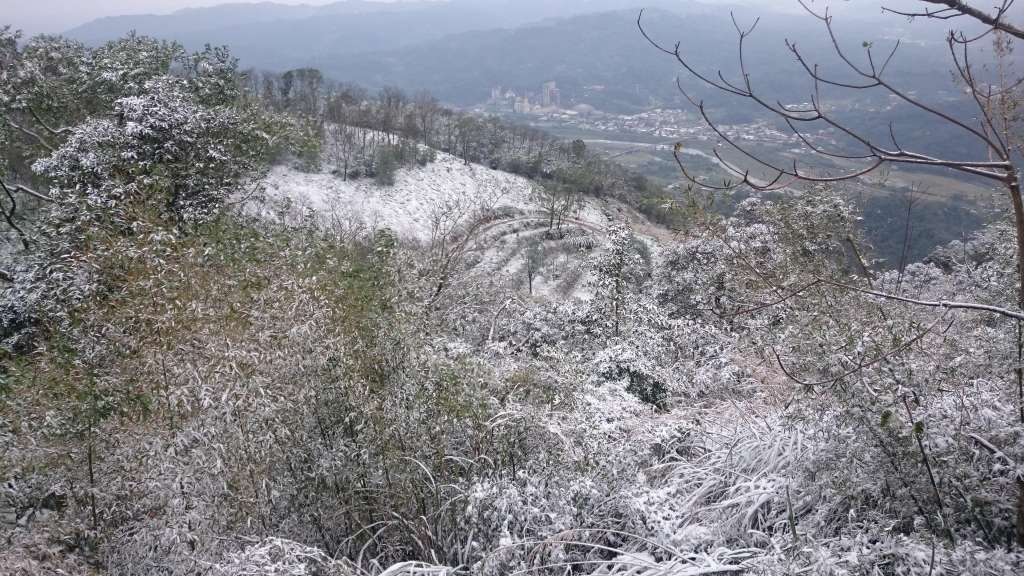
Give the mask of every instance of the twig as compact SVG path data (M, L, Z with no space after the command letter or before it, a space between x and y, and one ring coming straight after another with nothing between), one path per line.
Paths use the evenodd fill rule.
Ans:
M924 463L933 491L933 495L938 506L939 516L942 526L946 531L951 543L955 546L955 537L951 527L946 524L945 517L945 509L932 466L926 450L923 444L923 424L922 422L920 428L914 418L913 413L909 405L906 394L902 394L902 399L913 429L913 433Z
M1000 307L977 303L949 301L932 301L920 300L853 286L822 278L818 278L813 281L784 296L777 300L722 316L729 317L753 313L785 302L816 286L823 285L828 285L838 288L865 294L870 296L902 302L921 306L948 309L964 309L990 312L1002 316L1019 320L1024 320L1024 312L1019 312Z
M30 113L37 122L52 135L56 135L69 134L74 131L70 128L66 128L54 129L44 122L31 106L29 106L28 109Z
M22 185L15 185L7 186L0 178L0 187L4 188L10 194L9 188L15 191L20 191L38 199L50 203L57 203L58 200L35 191Z
M46 149L51 152L55 151L54 147L37 133L31 130L13 122L8 119L8 122L12 127L33 138Z
M3 189L12 203L11 208L9 212L0 205L0 211L8 224L13 229L19 234L25 249L29 249L29 243L25 233L13 220L17 208L17 204L16 200L7 187L3 185Z
M822 386L835 383L842 379L881 362L913 345L922 339L933 330L936 325L943 319L948 311L946 311L930 325L915 337L898 347L891 349L883 354L867 362L858 363L856 367L838 376L826 380L815 382L804 382L797 378L788 371L784 365L781 358L773 346L772 351L778 364L786 376L795 382L806 387L813 387Z
M917 17L942 20L948 20L964 16L985 24L993 29L1004 32L1019 39L1024 39L1024 30L1007 22L1003 18L1010 3L1004 2L994 16L979 9L975 8L960 0L919 0L927 3L945 6L947 7L933 11L927 9L923 12L905 12L883 7L883 11L907 17L912 19Z

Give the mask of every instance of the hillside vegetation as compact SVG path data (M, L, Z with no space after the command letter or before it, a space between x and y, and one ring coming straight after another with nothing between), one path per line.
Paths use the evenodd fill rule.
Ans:
M1002 221L902 272L868 273L854 208L835 191L818 186L768 202L749 198L724 218L694 194L667 206L645 179L590 155L582 142L558 142L536 131L446 112L426 97L385 90L372 99L351 85L316 91L316 73L243 77L224 50L189 53L179 46L133 35L94 49L58 36L20 41L5 28L0 35L0 152L4 233L0 371L0 574L400 575L613 574L681 576L704 574L1020 574L1024 555L1016 544L1024 438L1021 328L1013 315L877 299L872 289L923 301L968 300L999 311L1014 307L1016 270L1012 227Z

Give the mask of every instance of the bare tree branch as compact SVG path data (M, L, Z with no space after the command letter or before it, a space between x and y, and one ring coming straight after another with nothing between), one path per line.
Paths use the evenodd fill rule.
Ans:
M0 179L0 185L9 195L10 190L22 192L42 201L50 203L57 203L60 202L56 199L33 190L23 185L11 185L9 186Z
M74 131L70 128L65 128L55 129L51 127L44 121L40 117L30 105L28 109L31 114L36 121L48 132L53 135L71 134Z
M965 130L979 138L991 147L997 147L994 143L990 142L984 133L953 117L925 104L911 97L880 78L879 74L863 70L850 59L841 48L837 37L832 26L832 17L826 12L820 15L805 4L804 0L798 0L808 13L825 24L827 30L835 52L850 69L871 83L863 88L881 87L902 100L926 112ZM815 80L838 86L839 84L826 80L810 68L795 46L787 41L788 45L801 64ZM868 51L870 59L870 47Z
M671 50L661 46L647 34L642 25L642 10L637 24L646 39L659 50L673 56L688 71L707 85L733 95L748 99L784 120L795 136L819 154L838 159L871 161L866 167L835 176L817 176L801 168L794 162L792 168L775 165L754 154L731 138L709 115L703 101L696 100L682 87L681 80L677 78L677 88L697 108L705 122L719 138L732 148L771 172L762 179L754 179L748 171L739 169L714 152L723 167L738 178L734 181L726 181L719 187L699 181L688 172L676 154L676 159L688 181L716 190L730 190L745 185L757 191L770 191L788 188L798 181L829 183L853 179L869 173L887 163L943 167L1002 182L1013 169L1008 148L1002 140L993 140L987 130L980 130L911 97L882 79L881 75L894 56L899 43L889 54L881 67L876 66L869 50L870 70L861 68L842 51L831 24L831 16L818 14L801 2L807 11L825 24L835 51L849 68L867 81L861 85L829 79L819 73L816 66L811 66L793 43L787 41L787 45L814 83L816 94L809 109L800 109L766 101L759 96L751 83L744 56L744 41L754 28L743 30L733 17L733 24L739 36L739 64L743 80L742 84L730 83L720 71L716 81L700 73L681 55L679 42ZM943 159L907 150L898 144L891 128L890 133L895 149L889 149L854 131L823 112L818 92L820 84L851 89L882 88L904 101L966 131L980 140L995 153L997 160L981 161ZM865 152L858 154L846 154L830 151L813 144L810 138L796 124L821 121L836 129L865 148Z
M852 375L881 362L906 349L917 343L933 330L946 315L949 311L947 310L932 323L913 338L909 340L902 345L891 349L879 356L865 362L858 362L855 367L837 376L824 380L816 382L805 382L800 380L793 375L786 369L780 356L773 346L772 351L780 368L787 377L801 385L807 387L816 387L835 383L844 378Z
M29 242L25 233L13 220L17 207L17 203L15 198L7 186L0 182L0 186L2 186L4 191L12 204L11 209L8 211L0 204L0 211L8 224L13 229L18 233L22 241L24 248L29 249Z
M8 120L11 126L36 140L41 145L50 152L54 152L54 147L42 137L35 132L15 123L9 119Z
M961 17L966 17L986 25L993 29L1006 33L1019 39L1024 39L1024 30L1008 22L1004 18L1013 1L1004 0L994 15L974 7L967 3L959 0L919 0L923 2L947 7L933 11L927 8L922 12L905 12L883 7L883 11L911 18L924 18L946 20Z
M918 306L949 309L962 309L988 312L1024 322L1024 312L1016 311L1001 307L977 303L939 300L940 301L931 301L915 299L850 285L823 278L818 278L805 285L773 301L729 314L721 315L726 318L748 314L779 305L802 294L815 287L823 285L827 285L849 291L856 292L879 298L913 304Z
M970 433L966 435L974 440L979 445L984 448L996 458L1013 467L1017 467L1016 462L985 439L974 433Z

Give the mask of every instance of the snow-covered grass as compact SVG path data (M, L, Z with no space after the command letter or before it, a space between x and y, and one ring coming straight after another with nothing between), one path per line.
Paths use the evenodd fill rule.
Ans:
M382 186L369 178L347 180L326 171L307 173L283 164L273 167L264 182L264 189L274 205L288 204L287 210L310 213L327 226L344 232L349 237L370 237L379 230L388 229L399 239L415 246L454 242L465 231L472 230L473 265L479 274L488 274L527 291L523 253L530 241L543 243L544 261L533 283L533 296L548 299L562 299L573 296L588 298L591 276L587 262L590 250L600 248L606 227L616 218L640 221L644 218L615 200L585 198L559 227L562 239L545 237L550 214L538 202L534 183L524 177L465 162L449 154L437 152L435 162L422 166L405 167L396 171L394 186ZM647 238L647 244L655 250L659 249L656 241ZM272 212L261 206L263 213Z
M486 206L496 211L509 210L517 214L540 215L540 208L531 201L532 183L525 178L473 164L468 165L453 156L438 152L436 161L421 167L405 167L396 171L395 186L380 186L371 178L345 180L329 173L304 173L285 166L274 167L265 181L266 190L275 200L290 199L300 207L312 209L330 220L369 231L390 228L398 237L410 240L427 241L431 239L433 220L437 213L453 203L467 209L467 217L474 206Z

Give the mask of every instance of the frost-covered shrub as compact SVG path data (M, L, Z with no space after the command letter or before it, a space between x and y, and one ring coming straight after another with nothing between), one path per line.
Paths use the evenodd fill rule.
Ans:
M504 406L497 399L504 387L463 343L420 336L409 256L382 235L371 245L338 246L312 226L276 227L226 215L187 234L156 234L121 238L117 252L133 254L120 271L117 291L100 298L89 296L66 316L71 329L45 345L53 349L26 363L9 363L12 400L1 407L15 448L5 453L4 474L49 462L46 472L32 472L34 480L60 479L69 495L64 520L103 534L88 545L105 569L122 574L184 573L204 569L253 538L282 537L350 559L366 570L412 558L450 565L476 562L500 545L503 532L481 516L469 523L461 513L476 486L496 486L495 501L475 500L475 510L500 510L500 499L521 488L531 493L532 504L566 518L545 529L528 507L506 509L520 538L542 537L597 521L624 529L630 516L619 509L621 483L596 471L618 455L600 456L586 423L568 419L561 431L552 430L546 411L576 393L568 388L542 394L538 385L504 391ZM561 438L577 437L580 450L566 453ZM570 485L579 487L579 497L565 502ZM35 412L49 415L37 424L29 419Z
M227 576L240 576L254 574L269 576L358 576L362 571L344 561L335 560L321 550L279 538L271 538L250 546L244 550L230 555L230 560L216 565L215 573Z
M762 462L734 477L758 480L765 494L732 500L713 499L666 534L689 534L688 522L721 526L742 518L739 530L707 545L760 546L785 540L802 540L816 552L786 564L773 555L769 571L786 572L814 564L824 574L837 569L834 560L865 541L886 543L863 553L862 566L892 562L896 574L953 571L1006 573L1020 567L1018 555L972 566L960 560L976 542L993 551L1012 539L1018 488L1015 478L1021 435L1015 377L1017 331L1014 324L982 312L949 312L900 304L830 287L803 288L820 278L868 288L857 254L843 247L853 215L826 195L820 198L798 196L776 204L749 200L740 206L735 218L718 221L711 217L686 240L665 252L654 274L659 303L687 323L676 322L680 337L708 334L708 350L697 344L691 357L699 363L714 364L729 356L744 365L736 375L757 380L743 388L786 406L785 418L755 435L772 437L797 431L806 450L784 467L784 482L771 484ZM1012 231L1000 223L961 245L948 247L940 266L921 264L873 277L873 288L923 300L963 300L1013 308L1015 265L1005 246L1013 246ZM700 482L700 471L732 467L698 460L681 464L680 480ZM729 454L736 457L751 431L725 434ZM748 511L727 521L716 514L734 506ZM742 495L740 487L723 476L725 496ZM894 561L890 552L906 545L908 557ZM712 380L721 394L725 374L715 371ZM660 518L678 520L683 512L673 509ZM721 431L709 436L687 432L687 437L714 439ZM693 494L713 494L706 483Z
M375 182L380 186L393 186L395 182L395 174L398 164L395 157L395 153L390 146L383 146L378 149L374 164L374 174Z
M0 153L8 189L21 190L30 198L51 198L25 215L29 235L19 228L26 247L8 267L11 284L4 287L5 344L22 352L34 345L41 332L67 330L73 308L90 305L120 290L125 264L139 247L131 237L173 235L218 217L227 198L260 177L270 134L260 128L260 119L242 102L235 82L236 64L222 48L187 54L180 46L132 35L93 50L63 38L41 36L5 53L5 77L0 81L0 92L10 95L0 105L0 132L32 125L34 138L20 138Z
M700 238L694 241L683 243L667 248L655 270L655 277L658 293L658 300L673 317L701 315L706 311L723 305L722 299L728 297L726 286L727 265L729 256L727 248L713 238Z
M598 374L604 379L610 381L623 380L627 382L626 390L638 397L643 402L658 406L662 405L668 394L668 388L656 368L652 365L650 357L624 344L618 344L601 351L595 360Z
M50 181L63 201L85 202L89 206L115 206L122 210L128 205L162 207L175 221L192 222L212 217L223 200L249 178L258 174L259 145L247 131L256 129L244 117L229 109L208 109L190 94L185 80L162 75L139 86L139 93L115 100L112 112L118 120L90 120L72 129L67 141L50 155L35 162L33 170Z

